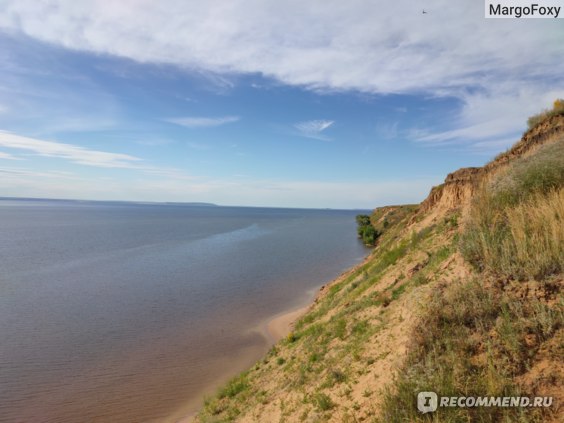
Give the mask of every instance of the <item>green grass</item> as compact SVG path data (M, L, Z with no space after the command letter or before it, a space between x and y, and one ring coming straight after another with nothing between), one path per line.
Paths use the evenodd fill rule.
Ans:
M223 387L219 390L217 396L221 399L227 397L232 398L249 388L249 384L247 378L247 373L245 372L233 379L229 382Z
M323 393L319 392L313 396L312 401L319 411L327 411L333 408L335 405L334 403L329 396Z

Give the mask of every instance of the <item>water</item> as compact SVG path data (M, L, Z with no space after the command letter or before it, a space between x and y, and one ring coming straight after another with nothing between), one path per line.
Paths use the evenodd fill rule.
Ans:
M0 207L0 422L146 422L175 421L170 416L190 413L201 401L201 396L228 375L249 365L267 350L270 344L258 327L259 323L308 299L313 290L360 260L367 252L355 237L355 211L304 210L98 203L1 200Z

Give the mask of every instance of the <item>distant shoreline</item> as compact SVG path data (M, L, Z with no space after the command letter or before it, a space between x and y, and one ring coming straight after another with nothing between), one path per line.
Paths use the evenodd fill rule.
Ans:
M18 201L25 202L50 203L88 204L91 203L95 205L105 204L110 205L127 205L136 206L140 205L153 206L178 206L210 208L257 209L301 210L345 212L351 212L366 213L372 210L368 208L349 208L307 207L260 205L230 205L202 202L141 201L131 200L106 200L84 199L45 198L35 197L4 197L0 196L0 202L5 201Z
M174 205L183 206L206 207L221 207L218 205L213 203L197 202L163 202L145 201L123 200L111 200L71 199L49 198L23 197L0 197L0 201L11 201L34 202L45 202L68 203L91 203L98 204L102 203L106 204L127 205Z

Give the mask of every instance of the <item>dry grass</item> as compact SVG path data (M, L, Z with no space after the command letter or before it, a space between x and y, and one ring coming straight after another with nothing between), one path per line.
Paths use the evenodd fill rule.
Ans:
M534 276L561 273L564 262L564 188L545 195L535 195L527 202L507 211L507 226L512 235L505 240L504 251L512 255L511 264L518 269L522 269L523 275ZM511 269L514 273L517 269Z
M559 115L564 115L564 100L558 99L553 103L553 108L549 110L545 110L538 114L530 117L527 122L529 130L547 119L552 116Z
M516 162L506 173L498 177L485 186L473 201L469 219L462 237L460 247L464 257L478 269L506 278L517 279L542 279L562 272L564 264L564 177L564 142L545 147L533 157Z
M538 353L556 340L564 325L564 303L555 293L550 303L534 298L525 298L510 289L499 286L487 286L479 279L455 282L436 291L429 301L412 336L412 343L407 361L399 373L395 382L386 392L380 418L382 422L416 422L421 421L464 422L544 422L553 417L558 409L504 408L450 408L440 409L431 416L421 414L416 407L416 394L421 391L433 391L442 396L525 396L544 395L559 382L544 381L548 386L531 388L517 383L517 379L528 372L535 362ZM556 351L552 356L546 357L552 365L558 365L560 357ZM556 283L547 283L542 287L545 292L555 292Z
M482 194L474 204L472 219L468 226L461 246L466 258L480 269L505 277L517 279L541 279L563 271L564 261L564 194L564 188L544 194L533 194L528 200L511 207L498 208L492 207L487 194Z

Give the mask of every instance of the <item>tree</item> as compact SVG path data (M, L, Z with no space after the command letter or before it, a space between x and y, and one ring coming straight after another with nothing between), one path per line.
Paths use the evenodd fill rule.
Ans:
M372 225L370 221L370 216L366 215L356 215L356 221L358 226L357 231L359 238L361 238L366 245L372 246L376 244L376 241L380 234Z

